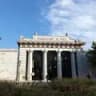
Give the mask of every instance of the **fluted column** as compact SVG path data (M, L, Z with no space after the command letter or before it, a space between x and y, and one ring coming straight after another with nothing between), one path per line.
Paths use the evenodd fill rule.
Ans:
M62 68L61 55L61 51L58 51L57 54L57 73L58 79L61 79L62 77Z
M33 52L31 51L29 51L28 56L28 72L27 77L28 75L28 81L32 81L32 64Z
M43 56L43 81L46 82L47 80L47 51L45 49Z
M75 78L76 77L76 73L75 60L75 53L73 52L71 52L71 61L72 73L72 77Z

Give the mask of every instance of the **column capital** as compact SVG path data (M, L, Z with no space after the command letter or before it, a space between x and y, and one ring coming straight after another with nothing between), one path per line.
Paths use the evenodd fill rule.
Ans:
M71 54L75 53L77 51L71 51Z
M62 50L58 49L57 51L56 49L56 52L60 52L61 54Z
M43 49L43 52L47 52L49 51L45 49L44 51Z
M30 49L26 51L33 53L31 52L35 51Z
M28 52L32 52L32 50L28 50Z

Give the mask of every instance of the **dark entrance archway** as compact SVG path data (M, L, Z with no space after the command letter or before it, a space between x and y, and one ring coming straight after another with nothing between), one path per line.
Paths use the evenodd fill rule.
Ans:
M43 52L41 51L34 51L33 54L33 69L32 70L34 74L34 76L32 76L32 79L35 80L42 80L42 76L43 72L42 69L43 71Z
M47 79L50 80L57 78L57 52L55 51L48 51L47 58L47 66L48 70L47 68L48 72L47 70L48 74Z
M72 73L71 62L71 53L66 51L64 51L61 53L62 63L62 77L71 78L72 77Z

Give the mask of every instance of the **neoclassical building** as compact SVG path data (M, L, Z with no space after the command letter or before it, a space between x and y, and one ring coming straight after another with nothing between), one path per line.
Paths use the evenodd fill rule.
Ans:
M30 38L20 37L20 39L18 42L18 52L17 63L16 80L19 81L33 81L38 80L46 82L48 80L50 80L58 78L58 79L67 78L85 77L88 72L88 66L86 62L86 59L85 54L82 48L85 43L79 40L74 40L74 39L70 37L66 34L65 36L46 36L34 35L33 38Z

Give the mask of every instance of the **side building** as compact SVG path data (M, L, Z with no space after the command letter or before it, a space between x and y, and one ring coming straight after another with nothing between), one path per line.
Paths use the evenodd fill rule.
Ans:
M17 56L18 50L16 49L0 49L0 80L15 80L16 76L17 60Z

